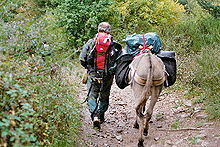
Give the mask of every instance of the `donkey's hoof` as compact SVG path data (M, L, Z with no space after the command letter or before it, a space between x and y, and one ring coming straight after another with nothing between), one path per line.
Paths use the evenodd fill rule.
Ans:
M143 135L146 136L148 135L148 129L144 129L144 131Z
M139 140L138 145L138 147L144 147L144 140Z
M136 129L139 129L139 125L136 120L133 127Z

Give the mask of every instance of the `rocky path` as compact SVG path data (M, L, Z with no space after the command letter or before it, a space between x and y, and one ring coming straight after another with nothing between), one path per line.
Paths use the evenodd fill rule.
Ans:
M145 139L145 147L215 147L220 147L220 126L219 122L212 121L208 121L208 116L204 112L202 106L192 104L191 100L186 100L181 92L170 92L166 89L164 89L155 107L149 130L149 135ZM83 142L80 146L85 147L137 147L137 142L138 130L133 128L133 124L135 119L134 104L134 100L132 92L129 86L122 90L117 87L115 82L112 87L110 98L110 106L106 114L106 118L105 122L101 125L101 129L100 131L92 129L92 123L90 119L90 114L85 103L84 105L83 103L81 112L83 125L82 128L82 136ZM86 88L83 84L80 92L79 99L82 103L86 95Z

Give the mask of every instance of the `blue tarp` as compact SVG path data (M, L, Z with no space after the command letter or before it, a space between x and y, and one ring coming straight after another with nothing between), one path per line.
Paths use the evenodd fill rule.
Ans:
M152 53L157 54L161 50L162 46L162 45L159 35L158 35L155 33L146 33L145 35L144 33L144 38L143 40L143 35L141 34L136 34L128 35L125 40L122 41L126 42L126 48L125 48L128 54L137 55L140 51L139 46L144 46L144 39L147 46L153 45L153 49L151 49Z

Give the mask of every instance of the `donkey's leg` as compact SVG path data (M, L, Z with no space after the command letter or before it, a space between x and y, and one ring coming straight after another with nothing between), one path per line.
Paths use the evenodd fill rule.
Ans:
M151 97L150 104L147 110L145 117L145 122L146 120L144 131L144 135L146 136L148 135L149 123L150 120L152 116L153 110L154 107L156 103L162 89L162 85L160 86L155 86L157 87L153 86L152 88L152 92Z
M136 104L138 104L136 108L136 114L138 118L139 122L139 135L138 142L139 140L138 145L139 147L143 147L145 145L143 144L144 140L143 137L145 125L145 120L143 111L145 108L146 102L149 96L145 95L144 97L140 97L139 102Z
M137 112L138 111L138 114L136 115L136 119L134 124L134 128L139 129L139 125L140 121L139 120L138 115L141 115L140 113L144 114L145 110L146 103L147 99L146 99L140 107L140 110L137 110L136 109L136 114ZM137 107L136 106L136 108L137 108Z
M138 119L137 119L139 123L138 122L139 126L138 124L139 128L139 134L138 143L138 147L143 147L144 146L143 142L144 142L143 136L144 128L145 124L144 126L144 116L142 112L144 105L143 104L139 104L136 108L136 114Z
M135 100L135 104L136 104L135 109L135 111L140 101L140 98L143 90L143 86L140 85L135 82L132 84L132 87ZM138 115L136 115L136 119L134 124L134 128L139 129L140 118L139 120Z

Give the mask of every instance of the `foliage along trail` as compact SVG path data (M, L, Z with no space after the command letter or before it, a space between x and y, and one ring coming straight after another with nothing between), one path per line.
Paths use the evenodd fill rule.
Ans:
M164 89L155 107L152 120L150 124L149 131L149 135L145 139L145 146L148 147L174 146L177 147L193 147L191 146L200 147L202 146L207 147L216 147L220 146L220 134L218 130L220 130L220 125L216 122L212 121L208 121L208 118L203 109L202 106L196 105L192 105L191 100L187 100L183 98L183 94L180 92L173 92L169 90ZM101 125L101 129L100 131L92 129L92 122L90 118L90 115L85 102L82 106L81 115L82 115L81 119L83 124L82 129L82 137L83 141L82 146L97 147L133 147L137 146L137 142L138 130L133 128L133 124L135 119L134 105L134 101L133 94L130 87L128 87L122 90L117 87L115 83L114 83L111 90L110 101L110 105L108 110L106 113L105 122ZM83 88L81 90L79 96L80 101L83 101L86 95L86 86L82 85Z

